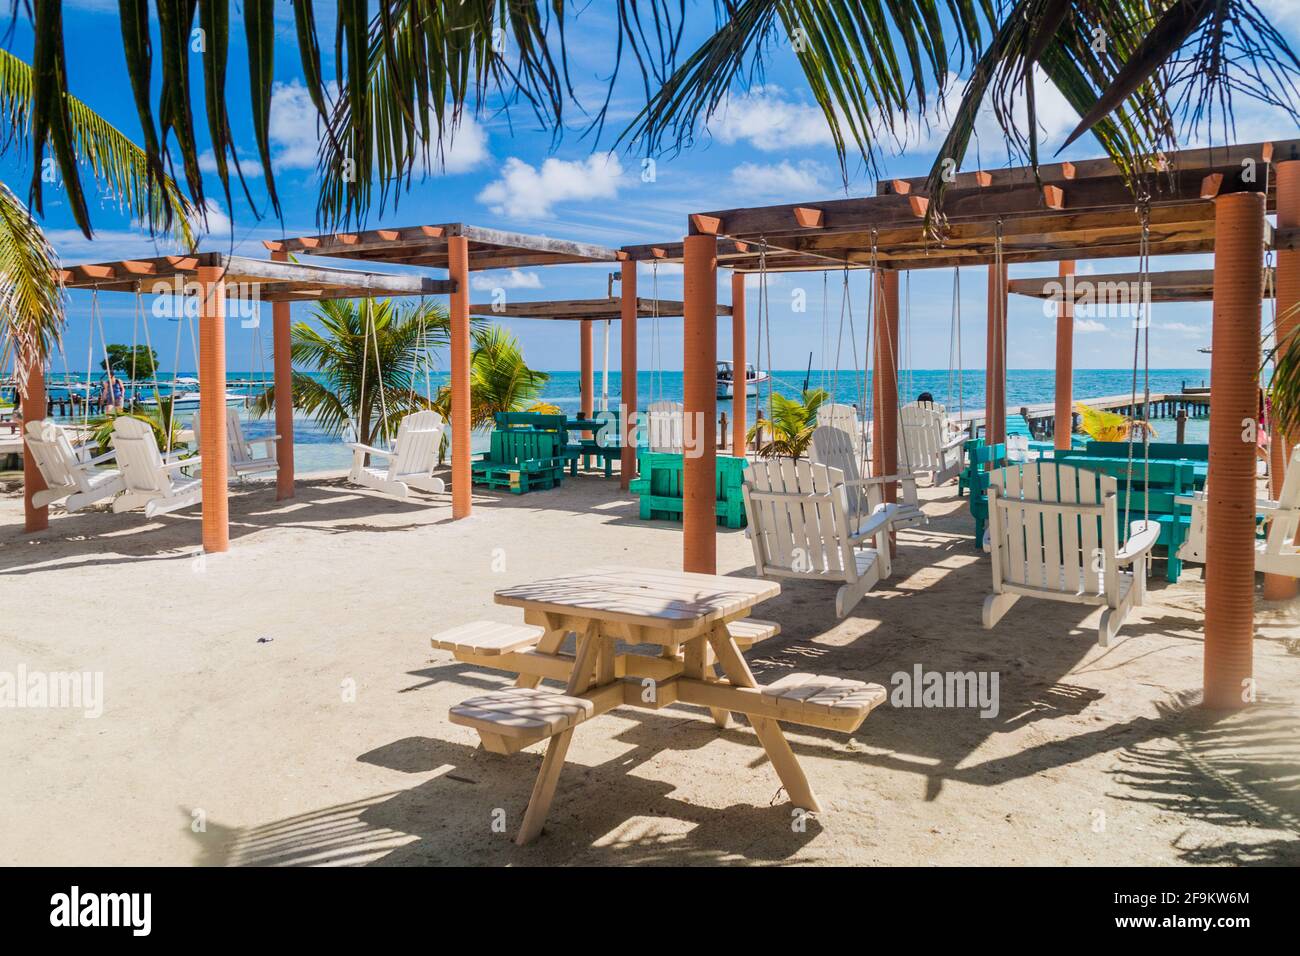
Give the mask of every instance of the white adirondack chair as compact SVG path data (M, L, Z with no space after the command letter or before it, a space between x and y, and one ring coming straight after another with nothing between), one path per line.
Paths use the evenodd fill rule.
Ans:
M892 525L903 527L928 524L928 518L921 509L915 478L909 475L862 477L858 457L855 453L849 433L835 426L819 425L813 432L809 450L811 461L838 470L844 474L848 497L849 515L859 523L871 517L880 508L888 508ZM902 501L884 503L883 493L884 485L898 483Z
M682 402L663 400L650 403L647 410L647 433L648 449L652 452L658 452L682 454L684 450L684 407Z
M1300 549L1295 542L1297 531L1300 527L1300 445L1292 453L1278 501L1257 498L1256 511L1263 515L1266 523L1266 537L1256 543L1255 571L1300 578ZM1190 496L1179 496L1174 501L1191 507L1191 521L1187 537L1178 552L1178 557L1185 561L1205 564L1207 549L1207 500L1205 490Z
M432 475L444 426L441 416L436 412L425 410L406 415L401 421L392 450L386 450L358 443L347 443L354 453L349 480L399 498L408 498L411 487L434 494L442 493L446 488L443 480ZM365 464L366 454L387 459L387 467L383 468Z
M1005 468L991 474L989 493L989 550L992 556L993 593L983 602L983 626L991 629L1022 596L1105 607L1099 625L1099 645L1108 647L1132 608L1144 604L1151 552L1160 532L1155 521L1132 521L1128 543L1121 549L1118 539L1117 479L1084 469L1051 462L1029 462L1018 468Z
M122 415L114 419L112 443L125 487L124 493L113 501L113 512L119 513L143 506L147 518L189 507L201 501L201 479L176 475L180 470L201 465L198 457L184 459L164 458L160 451L152 428L148 423L133 417Z
M891 575L888 534L891 516L883 510L859 524L851 520L845 476L839 470L801 460L781 459L753 462L746 470L742 489L756 569L759 576L840 582L835 604L837 617L844 618L875 584Z
M25 424L26 447L48 488L33 495L33 503L37 508L60 502L70 512L116 495L125 488L120 472L116 469L102 469L98 467L115 459L115 452L111 451L96 457L89 457L85 447L78 451L72 444L65 428L49 420L36 420Z
M898 441L899 469L914 474L927 474L932 485L939 485L956 478L964 466L964 443L967 437L965 431L955 431L948 421L944 406L926 402L914 402L901 407Z
M226 416L227 442L230 477L242 478L250 474L277 471L278 467L276 456L276 443L278 435L250 440L245 438L238 408L228 406ZM196 413L193 419L192 429L196 448L200 441L200 415ZM261 454L254 453L253 446L262 445Z
M849 435L852 441L852 450L855 460L870 459L871 451L871 424L860 420L856 410L852 405L831 403L820 406L817 413L817 426L837 428Z

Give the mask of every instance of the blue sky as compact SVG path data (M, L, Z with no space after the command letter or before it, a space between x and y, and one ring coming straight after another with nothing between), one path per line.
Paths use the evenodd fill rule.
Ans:
M825 124L790 53L777 49L761 85L738 88L693 147L675 156L657 158L652 182L644 181L640 155L609 151L615 135L640 106L641 86L627 73L616 89L607 132L598 143L583 134L584 118L573 109L570 129L557 145L524 109L469 118L448 148L446 167L418 180L394 210L372 211L367 228L457 221L609 245L681 239L689 212L746 205L811 201L845 195ZM257 217L238 193L231 209L216 198L202 248L263 257L262 239L316 233L315 117L303 89L289 6L281 3L271 138L285 221ZM73 91L129 135L138 137L139 129L121 50L116 0L68 0L65 7L70 84ZM819 367L824 316L834 325L841 311L841 275L830 274L824 298L822 274L772 275L770 282L773 351L780 367L804 367L810 348ZM66 264L177 252L134 226L108 202L94 209L95 241L87 242L76 229L56 189L47 192L44 224ZM913 273L910 306L913 366L947 367L953 279L951 269ZM477 274L474 297L487 300L496 286L516 300L604 296L609 268L600 264ZM1208 358L1196 352L1210 340L1208 304L1156 305L1150 359L1155 367L1205 367ZM590 3L578 13L570 66L583 104L599 106L612 59L612 22L602 4ZM1038 302L1012 297L1009 339L1011 368L1045 368L1053 364L1053 323ZM1077 368L1125 367L1133 344L1127 321L1080 318L1075 334ZM577 366L577 323L515 322L531 365L569 370ZM985 268L961 271L964 366L984 365ZM909 131L906 142L885 159L885 175L904 176L926 173L946 127L941 115ZM229 90L235 136L248 170L257 171L244 103L246 62L240 25L233 21ZM1296 136L1295 123L1264 108L1238 108L1236 142ZM1056 91L1043 83L1037 94L1048 156L1077 120ZM71 371L85 371L91 304L87 293L73 295L65 346ZM121 293L103 295L98 305L109 341L130 342L134 301ZM1300 48L1300 5L1292 0L1257 0L1296 47ZM1008 164L1006 149L989 116L980 123L979 164L985 169ZM241 370L255 363L253 333L230 322L228 367ZM661 319L664 369L681 368L680 318ZM0 160L0 177L25 196L30 173L25 156L12 153ZM172 368L176 326L155 319L151 333L166 370ZM699 36L713 24L713 3L701 2L688 15L687 36ZM681 269L665 265L657 277L661 296L681 298ZM1133 270L1133 260L1079 262L1079 273ZM1158 259L1159 268L1209 268L1208 255ZM861 168L852 168L849 195L869 194L875 186ZM30 59L31 28L20 22L10 49ZM850 278L854 306L860 316L866 304L865 274ZM1054 274L1054 264L1012 266L1012 278ZM1061 155L1069 160L1099 154L1087 138ZM720 357L730 354L730 332L724 319L719 326ZM333 74L332 41L322 39L326 76ZM650 322L641 322L641 355L649 356ZM333 4L316 3L321 22L333 23ZM615 323L610 360L617 369L619 332ZM642 294L648 296L653 278L647 270L641 277ZM729 297L729 277L720 275L720 300ZM209 196L222 196L214 176L209 176ZM806 312L791 308L801 293L807 298ZM195 99L202 99L196 55ZM295 317L307 317L309 306L295 306ZM751 342L756 296L751 292ZM976 168L974 149L965 168Z

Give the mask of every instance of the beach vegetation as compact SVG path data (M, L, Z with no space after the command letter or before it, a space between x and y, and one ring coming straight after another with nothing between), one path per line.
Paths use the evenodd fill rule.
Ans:
M757 453L763 458L801 458L806 454L816 425L818 409L831 398L829 392L821 388L805 389L796 400L774 392L771 396L770 418L758 422L748 430L748 442L757 442Z

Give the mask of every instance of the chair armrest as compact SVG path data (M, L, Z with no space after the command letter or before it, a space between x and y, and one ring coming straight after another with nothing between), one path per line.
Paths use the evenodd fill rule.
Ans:
M1121 565L1128 564L1150 552L1156 544L1160 531L1158 523L1150 521L1133 521L1130 526L1130 537L1125 547L1116 553L1116 562Z
M883 531L889 530L894 519L895 509L886 505L879 508L868 516L860 528L853 532L851 540L855 544L874 537Z
M183 459L177 459L163 462L162 467L165 470L176 470L182 468L200 465L201 461L201 456L195 456L195 457Z
M281 436L277 435L252 438L246 438L245 442L250 445L261 444L270 445L280 440Z
M368 454L386 457L392 457L393 452L384 450L360 443L347 443L347 447L353 449L354 453Z
M82 463L89 466L96 466L107 462L116 458L116 450L111 450L103 454L90 458Z
M943 445L942 451L948 451L963 445L968 439L964 432L955 436Z

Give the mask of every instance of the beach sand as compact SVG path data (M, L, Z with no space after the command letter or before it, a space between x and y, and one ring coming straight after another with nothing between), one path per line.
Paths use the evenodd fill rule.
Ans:
M716 729L705 710L682 705L655 712L619 710L577 728L544 834L528 848L512 845L539 764L541 744L508 758L483 752L473 731L448 723L448 706L509 680L429 648L432 632L476 618L519 621L518 611L492 604L494 588L598 564L680 568L680 526L637 520L634 500L604 478L580 476L558 490L516 497L477 495L474 518L452 524L448 495L404 503L349 488L339 477L301 479L295 500L278 504L269 486L235 486L230 553L198 558L198 511L148 522L140 514L54 513L48 532L24 535L18 494L0 497L0 672L102 671L103 715L92 719L73 709L0 709L0 862L8 864L609 864L632 863L1037 864L1300 863L1300 604L1258 605L1255 656L1260 702L1242 713L1215 716L1194 706L1201 682L1204 591L1197 566L1171 587L1157 561L1149 605L1134 614L1111 649L1096 646L1097 609L1023 599L993 632L980 628L980 605L990 586L989 559L973 548L966 507L951 487L926 492L932 525L902 532L894 576L837 623L831 586L790 582L755 614L781 622L785 632L747 655L761 683L797 669L879 682L914 669L998 673L999 712L985 719L974 709L878 708L854 736L791 726L786 732L826 809L800 829L750 728ZM741 532L719 533L719 572L752 576L750 545Z

